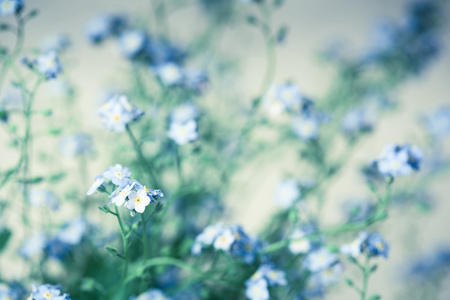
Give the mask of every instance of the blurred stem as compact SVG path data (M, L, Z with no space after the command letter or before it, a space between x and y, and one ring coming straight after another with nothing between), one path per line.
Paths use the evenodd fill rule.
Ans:
M138 157L142 164L143 169L145 174L149 174L154 185L155 186L161 188L158 182L156 174L154 172L153 167L147 160L144 156L141 150L140 146L130 128L127 124L126 129L127 133L129 137L133 144L134 149L138 156Z
M122 238L124 255L123 254L124 260L124 266L122 280L122 284L123 284L126 278L128 271L128 238L125 232L125 231L121 217L117 206L115 205L114 204L115 210L115 215L118 221Z
M147 260L147 256L148 242L147 238L146 225L147 221L144 217L144 213L140 214L142 225L143 231L142 236L144 260L145 261Z
M5 58L2 68L0 70L0 91L2 91L2 87L5 79L7 75L9 66L13 63L22 50L24 41L24 26L25 22L24 21L20 16L16 15L17 29L17 31L16 36L17 36L15 45L12 51L10 56Z
M280 250L287 246L291 242L301 241L301 240L314 238L322 236L334 235L337 234L350 231L355 231L363 229L377 222L384 220L387 216L387 206L391 197L391 183L388 183L386 189L384 198L379 198L379 203L376 210L371 217L366 220L358 222L344 224L332 228L307 235L301 238L295 239L286 239L270 244L261 250L259 254L265 254L275 252Z
M368 285L368 281L370 274L369 262L370 260L369 253L366 253L365 262L363 270L363 286L361 292L361 300L366 300Z
M168 39L170 39L170 31L168 23L167 15L167 11L165 1L167 0L151 0L155 21L155 30L157 35L159 35L163 36Z
M179 180L179 185L183 185L184 183L184 177L181 163L181 159L179 151L179 148L177 144L175 147L175 160L177 171L178 176Z

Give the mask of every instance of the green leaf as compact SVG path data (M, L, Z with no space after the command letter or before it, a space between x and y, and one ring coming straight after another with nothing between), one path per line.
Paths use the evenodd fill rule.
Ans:
M48 179L49 182L54 183L60 181L65 178L67 174L64 172L58 172L60 173L56 173L49 176Z
M369 297L368 300L377 300L381 299L381 296L379 295L373 295Z
M288 28L286 26L282 26L277 32L276 35L276 39L277 43L283 43L286 37L288 32Z
M18 182L22 183L31 184L36 184L41 183L44 179L44 177L40 176L34 176L36 177L25 179L18 179Z
M43 109L39 111L40 114L47 117L52 115L53 111L50 109Z
M378 266L379 265L374 264L376 265L371 266L370 270L368 271L371 273L375 272L377 270Z
M0 252L1 252L5 249L10 238L12 234L10 230L6 228L2 228L0 232Z
M0 30L6 30L10 29L10 25L5 23L0 23Z
M348 286L352 287L354 286L354 282L349 278L345 277L344 280L344 281Z
M111 256L117 256L119 255L116 249L115 248L107 247L106 248L106 249Z
M107 205L103 205L105 206L98 207L99 209L105 213L110 213L111 211Z

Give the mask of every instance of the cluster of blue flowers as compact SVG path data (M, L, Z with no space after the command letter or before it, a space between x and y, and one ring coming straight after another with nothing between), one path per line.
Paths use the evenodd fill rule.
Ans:
M190 103L186 103L181 105L174 108L169 117L170 119L170 125L169 130L167 134L169 138L173 140L176 144L180 145L184 145L197 139L198 139L197 124L197 119L199 116L199 110L194 104Z
M138 120L143 116L144 112L135 106L129 103L129 101L127 97L123 95L113 94L96 112L101 116L104 126L109 130L113 130L120 133L125 131L126 127L129 123L134 122Z
M251 300L266 300L270 299L270 295L268 287L273 286L282 286L287 285L287 282L285 272L274 268L271 264L262 264L257 270L245 283L246 287L246 297Z
M12 14L16 14L20 13L23 9L24 8L24 4L22 0L0 0L0 16L4 16Z
M123 205L130 210L130 213L133 217L137 211L137 213L143 213L149 204L155 202L160 198L164 197L164 194L159 190L149 189L136 180L130 180L131 173L127 167L122 167L119 163L105 170L102 175L97 176L93 184L87 192L87 195L92 195L96 190L103 191L107 191L110 186L112 189L110 196L111 201L107 204L114 204L118 207Z
M387 258L389 253L390 248L388 243L384 239L378 232L375 232L370 234L363 231L358 234L357 238L350 243L341 246L340 251L343 254L356 258L365 251L372 256L382 256Z
M57 78L60 73L62 73L62 66L59 59L57 52L53 50L42 54L33 60L29 60L25 55L22 59L22 63L32 70L35 70L42 75L47 79L53 79Z
M249 236L244 232L241 226L237 225L233 225L225 226L219 223L206 227L196 238L191 250L192 254L197 255L202 254L203 248L212 246L217 251L225 251L233 256L242 258L244 262L249 264L254 262L258 251L262 245L258 238Z
M68 294L64 293L61 292L61 288L58 286L51 285L47 284L43 285L33 285L32 288L32 292L29 297L29 299L34 300L70 300L70 298Z
M422 151L418 148L407 144L403 145L398 145L390 144L385 146L381 155L377 160L373 162L373 166L384 176L390 176L395 177L409 175L414 169L415 171L419 170L423 155Z

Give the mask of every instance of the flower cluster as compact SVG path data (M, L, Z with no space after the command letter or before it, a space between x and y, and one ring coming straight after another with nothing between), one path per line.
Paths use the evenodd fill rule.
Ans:
M130 180L131 173L127 167L122 167L119 163L105 170L102 175L97 176L93 184L87 192L87 195L92 195L96 190L105 191L107 190L108 186L111 186L113 191L110 195L110 200L109 204L114 204L117 206L124 206L129 209L132 216L136 213L143 213L149 204L164 196L161 190L153 190L149 189L136 180Z
M87 37L91 42L96 44L102 42L106 39L112 36L116 36L124 28L126 21L124 17L120 15L114 14L103 14L105 15L100 15L90 20L86 28L85 33Z
M308 101L302 94L298 86L291 82L287 82L282 84L277 85L275 84L271 86L266 94L263 99L263 106L264 108L270 116L275 117L280 115L284 112L299 112Z
M57 78L60 73L62 73L62 66L59 60L57 52L52 50L40 55L35 60L30 60L26 57L22 57L22 63L31 69L35 70L45 77L47 80Z
M126 96L122 95L115 94L110 97L97 111L101 118L104 125L108 130L113 130L120 133L125 131L127 125L131 122L139 120L141 116L143 116L144 112L138 108L131 104Z
M260 266L254 274L245 282L246 288L246 297L251 300L268 300L270 297L268 287L273 286L282 286L287 285L286 275L283 271L273 268L273 266L269 264L265 264Z
M434 137L442 137L450 135L450 107L443 107L438 109L426 117L425 120L429 133Z
M385 176L390 176L395 177L409 175L414 169L415 171L419 170L423 155L422 151L418 148L407 144L403 145L398 145L388 144L383 150L382 154L378 160L374 161L372 165L376 167L379 173Z
M348 135L353 135L359 133L369 132L373 129L376 118L375 111L368 108L353 108L347 112L344 116L342 120L342 128L344 132Z
M356 258L365 251L372 256L382 256L387 258L389 253L390 248L389 245L378 232L372 233L370 234L366 232L360 232L355 240L348 244L341 245L340 251L342 254L350 256Z
M234 225L224 226L220 223L206 227L196 238L191 250L192 254L197 255L201 254L204 247L212 246L217 251L224 251L234 256L242 258L245 262L250 264L255 260L258 250L261 246L259 239L247 235L239 225Z
M64 293L61 292L61 288L58 286L56 286L48 284L43 284L45 285L33 285L32 288L32 292L29 297L30 300L70 300L70 298L68 294Z

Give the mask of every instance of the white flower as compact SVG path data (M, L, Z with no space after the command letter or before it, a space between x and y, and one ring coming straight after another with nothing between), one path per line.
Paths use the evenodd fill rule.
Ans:
M217 250L229 251L232 244L234 243L235 239L235 238L231 230L227 229L226 229L218 236L214 242L214 248Z
M177 65L173 63L166 63L156 69L156 73L160 78L163 83L168 86L173 85L180 83L183 79L183 73L180 67Z
M183 124L174 122L171 123L170 128L168 133L168 137L175 141L178 145L184 145L188 143L189 142L196 140L198 137L197 129L197 125L195 121L191 120Z
M300 197L300 192L297 181L293 179L287 179L278 184L275 194L275 200L278 204L284 208L288 208L292 205L294 201Z
M94 182L87 192L86 195L91 195L103 184L104 180L103 176L96 176Z
M128 199L129 199L125 205L125 207L129 209L130 210L134 210L139 213L143 213L145 211L145 207L149 204L150 204L150 199L147 194L145 187L141 189L140 189L136 192L134 191L129 194Z
M309 252L311 248L311 242L307 239L302 239L301 238L305 236L305 232L298 228L297 229L296 228L290 237L292 241L290 242L288 247L291 253L295 255L298 254L302 253L303 254ZM301 239L301 240L295 240L297 239Z
M369 233L365 232L360 232L355 240L348 244L345 244L340 247L340 251L342 254L351 256L355 258L356 258L361 254L362 250L362 245L367 238Z
M122 188L119 187L116 191L115 190L111 196L112 198L110 202L111 203L115 204L116 206L120 206L124 203L127 196L131 196L131 190L133 189L134 185L134 183L130 184L129 184Z
M268 289L267 282L265 279L260 279L260 280L253 282L247 286L246 291L245 293L247 298L253 300L268 300L270 297Z

